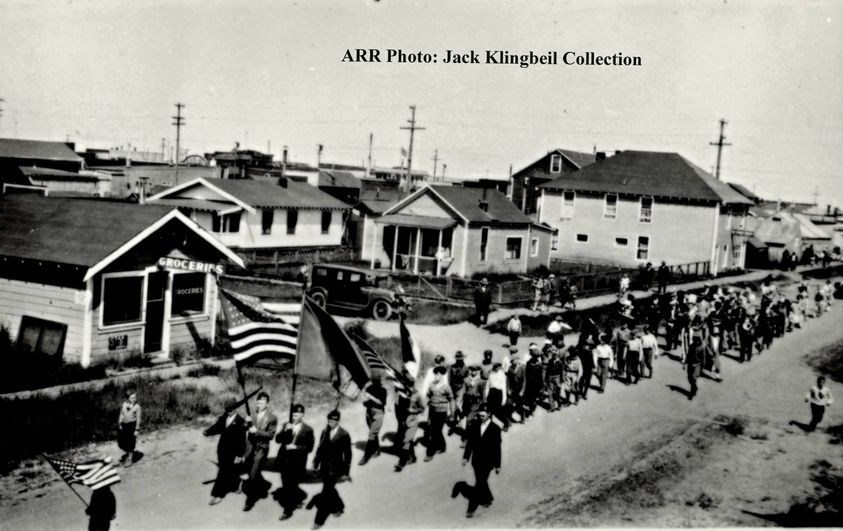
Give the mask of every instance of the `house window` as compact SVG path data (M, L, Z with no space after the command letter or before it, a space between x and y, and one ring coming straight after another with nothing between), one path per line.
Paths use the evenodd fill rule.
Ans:
M487 257L487 251L489 228L485 227L481 229L480 255L480 261L486 261Z
M551 250L553 251L558 250L559 238L559 232L558 230L554 230L551 237Z
M738 268L736 267L741 267L741 257L742 245L732 246L732 266Z
M550 173L561 173L562 161L561 155L557 154L551 155L550 169Z
M582 243L588 242L588 235L586 234L577 234L576 237L576 241L579 242L584 242Z
M532 257L537 257L539 253L539 239L537 238L532 238L531 240L530 255Z
M575 196L576 196L575 192L566 190L567 191L563 191L562 198L562 205L560 219L572 219L574 216Z
M18 334L17 348L22 351L50 356L62 356L67 329L66 324L45 320L25 315L21 317L21 322Z
M235 213L224 215L223 224L223 232L234 233L239 233L241 216L240 211Z
M653 197L641 197L640 202L639 222L645 223L649 223L652 221L652 217Z
M173 315L177 315L193 313L204 313L206 282L207 275L204 273L179 273L173 275L172 302L171 309Z
M628 238L622 237L616 237L615 240L615 246L618 247L627 247L628 245Z
M298 210L287 210L286 226L287 230L287 234L295 234L298 217Z
M271 234L271 230L273 222L274 210L270 209L263 209L262 212L262 234L266 235Z
M327 234L330 232L330 228L332 217L332 211L323 211L321 217L321 230L322 234Z
M618 198L617 194L606 194L604 204L604 219L608 219L612 220L616 219L617 215L617 204Z
M521 249L522 239L519 237L509 237L506 239L506 243L505 260L515 260L520 259L521 255Z
M645 236L639 236L638 239L637 249L637 253L636 258L639 260L647 260L649 257L649 237Z
M212 212L212 227L211 231L214 233L219 233L221 230L221 219L220 215L216 212Z
M106 326L123 323L137 322L141 321L144 277L140 276L125 276L123 277L112 277L103 279L102 292L102 325Z

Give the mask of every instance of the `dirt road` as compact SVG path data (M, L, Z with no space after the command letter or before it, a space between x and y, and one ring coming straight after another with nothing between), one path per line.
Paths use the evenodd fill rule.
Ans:
M786 510L789 498L810 491L806 470L762 467L746 455L718 449L695 476L688 471L676 477L677 494L665 506L641 507L638 516L619 513L606 504L586 504L574 514L578 494L598 492L625 479L635 463L650 469L649 461L677 440L689 440L720 415L743 415L768 425L767 439L755 441L759 446L801 462L824 450L820 433L807 435L788 425L790 420L807 421L807 407L801 399L816 376L803 360L803 353L843 339L843 304L838 302L827 315L776 341L773 348L746 365L724 358L724 383L703 379L697 400L691 401L669 385L688 388L681 365L666 357L658 359L654 378L629 387L613 380L604 395L593 394L582 405L550 414L543 411L525 425L516 425L505 435L502 472L490 480L496 503L470 520L465 518L465 500L451 500L450 489L457 480L474 481L470 468L462 468L457 438L448 438L449 451L430 462L411 465L399 474L391 470L397 459L385 453L362 468L355 465L362 452L355 449L351 483L340 484L339 490L348 508L340 519L330 518L325 528L425 528L602 525L765 525L742 511L771 512ZM133 468L121 470L123 482L114 489L119 503L115 529L230 529L309 528L314 513L300 509L288 522L278 522L281 509L271 500L261 500L250 513L242 513L243 497L230 495L219 505L208 507L210 486L201 483L214 477L215 440L204 439L197 429L174 429L143 438L141 448L147 456ZM80 529L86 524L80 503L59 480L50 480L41 486L14 493L6 480L0 505L1 529ZM412 332L425 349L451 354L461 348L474 363L484 348L492 348L499 358L505 339L464 323L448 327L415 326ZM714 514L683 502L682 493L693 495L708 484L719 491L722 501ZM359 403L343 408L343 423L355 442L365 440L364 414ZM767 470L735 487L724 480L729 474L712 468L732 459L725 467ZM319 431L324 425L324 410L309 410L306 419ZM831 407L824 425L841 423L840 407ZM388 411L385 433L394 432L394 416ZM841 385L830 381L833 395L843 397ZM319 491L320 483L303 486L311 494ZM265 473L276 487L280 482L277 473ZM116 446L107 445L100 450L117 456ZM389 333L372 326L373 334ZM287 404L275 404L277 411L283 411ZM677 473L666 467L663 476ZM688 519L695 510L700 517Z

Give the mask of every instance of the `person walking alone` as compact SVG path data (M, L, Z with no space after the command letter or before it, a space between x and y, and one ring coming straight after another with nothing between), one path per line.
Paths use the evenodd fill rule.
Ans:
M493 469L499 475L501 463L501 430L499 420L489 415L488 409L484 404L478 412L478 421L473 426L470 432L463 457L463 467L471 462L475 477L475 484L472 488L462 481L454 485L451 495L455 499L460 493L469 500L466 517L471 519L479 506L490 507L494 498L489 487L488 479Z
M522 324L518 315L516 314L511 317L507 325L507 330L510 340L510 347L516 347L522 328Z
M808 393L805 399L810 405L812 417L811 421L808 427L808 431L814 431L823 418L826 409L834 402L829 389L825 385L826 379L821 375L817 380L816 386L812 387Z
M475 315L477 325L480 326L487 323L489 313L491 305L491 291L489 288L487 279L483 278L479 286L474 293Z

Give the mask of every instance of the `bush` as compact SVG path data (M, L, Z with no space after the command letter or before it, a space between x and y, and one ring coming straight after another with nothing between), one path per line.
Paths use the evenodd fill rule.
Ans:
M725 420L726 422L722 425L722 429L733 436L739 436L745 433L749 423L745 417L727 417L725 418L721 417L716 420Z
M65 363L58 356L50 356L28 352L17 352L13 348L5 351L0 359L0 392L7 393L73 383L95 379L104 378L106 374L104 366L95 366L84 368L75 363Z

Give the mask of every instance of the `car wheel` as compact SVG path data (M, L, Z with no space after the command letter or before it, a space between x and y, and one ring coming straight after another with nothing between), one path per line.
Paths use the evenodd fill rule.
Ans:
M378 300L373 304L372 309L372 317L377 320L382 321L388 320L391 316L392 312L392 308L390 304L386 301L382 300Z
M310 297L319 307L324 308L326 307L326 297L324 293L320 291L316 291L311 294Z

